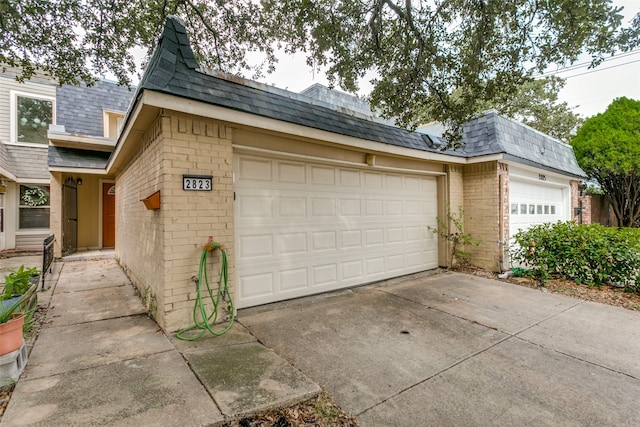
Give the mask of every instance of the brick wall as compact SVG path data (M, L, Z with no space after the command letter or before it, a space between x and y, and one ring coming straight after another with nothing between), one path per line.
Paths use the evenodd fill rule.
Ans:
M447 184L439 191L444 191L446 197L439 199L438 217L441 219L447 218L449 210L453 213L458 213L459 209L464 207L464 175L462 166L453 165L449 165L446 169L447 174L445 178ZM445 267L449 266L451 261L451 244L443 239L439 239L438 252L439 250L439 265ZM453 227L452 222L448 227Z
M232 129L223 125L176 112L165 112L147 134L138 153L124 171L116 178L117 236L136 236L136 238L119 239L116 252L119 260L142 294L155 304L155 318L164 330L173 331L189 325L195 298L195 286L191 278L198 273L200 254L210 235L227 248L231 291L234 296L233 240ZM213 191L183 191L182 186L183 174L213 175ZM141 200L157 190L161 190L161 206L159 210L146 210ZM210 282L216 283L220 264L219 254L215 253L209 265Z
M164 195L164 180L162 166L164 157L163 152L164 137L162 124L165 119L161 118L152 125L140 143L140 147L127 166L116 178L116 257L132 281L146 300L148 306L161 327L166 328L164 304L164 252L165 248L163 223L165 212L162 208L158 210L147 210L140 200L159 190Z
M585 195L580 197L583 207L583 224L592 224L596 223L608 226L617 226L617 220L613 211L610 207L610 205L604 195L592 194L594 195Z
M480 241L480 245L476 247L468 247L464 250L472 255L471 263L484 269L495 271L500 269L501 250L498 244L500 222L498 204L499 195L498 162L489 162L464 166L464 208L465 216L464 220L465 232L472 234L473 238Z

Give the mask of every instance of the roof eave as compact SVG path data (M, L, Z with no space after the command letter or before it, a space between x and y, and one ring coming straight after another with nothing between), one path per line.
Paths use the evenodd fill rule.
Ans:
M587 174L580 174L558 169L526 159L515 156L508 154L503 155L504 160L511 163L515 163L536 168L544 170L555 173L561 175L570 177L578 179L587 179Z

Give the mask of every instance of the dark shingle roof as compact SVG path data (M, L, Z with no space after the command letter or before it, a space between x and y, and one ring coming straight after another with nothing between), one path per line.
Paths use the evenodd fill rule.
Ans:
M134 91L111 82L105 81L99 81L94 86L88 87L83 84L78 86L64 85L56 89L56 125L65 125L65 132L92 136L103 136L103 110L120 111L125 113L133 97Z
M386 125L297 99L224 79L199 71L185 28L176 18L168 18L162 36L141 82L138 88L157 91L282 121L349 136L423 151L440 152L437 148L430 147L419 133L411 132L397 127ZM444 154L460 156L463 154L451 151Z
M48 155L48 162L50 167L63 167L76 168L99 169L104 169L111 153L107 152L88 150L76 149L64 147L53 146L49 146Z
M280 91L263 90L257 85L244 85L228 79L223 79L200 71L189 43L185 27L178 19L171 17L166 21L164 30L138 89L138 95L144 89L177 96L256 115L348 136L418 150L444 154L460 157L475 157L500 153L510 160L578 177L585 177L584 173L577 164L571 147L563 144L526 126L492 113L468 123L464 129L464 149L441 151L442 139L436 136L413 132L349 114L337 108L303 100L298 94L287 96Z
M1 140L0 143L0 168L1 168L9 172L9 173L13 174L13 169L9 163L8 158L8 153L6 147L6 146Z
M499 115L496 111L489 111L479 118L475 119L464 125L464 151L468 157L475 157L485 155L502 153L506 159L519 163L567 174L582 178L587 177L577 163L573 149L570 145L565 144L527 126Z
M48 179L50 178L47 166L47 146L38 147L22 146L7 144L6 149L8 168L18 179Z

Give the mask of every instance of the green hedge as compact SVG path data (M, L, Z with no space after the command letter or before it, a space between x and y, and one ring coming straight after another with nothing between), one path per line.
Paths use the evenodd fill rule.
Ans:
M514 241L510 248L510 259L514 267L524 267L534 271L544 283L553 275L559 275L571 278L577 283L598 286L602 284L621 284L631 291L640 292L640 287L637 283L640 266L640 229L604 227L598 224L578 225L574 222L558 222L538 225L532 227L525 231L520 231L513 237Z

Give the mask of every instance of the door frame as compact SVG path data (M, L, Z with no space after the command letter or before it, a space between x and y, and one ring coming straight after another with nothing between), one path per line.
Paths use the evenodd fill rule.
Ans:
M113 183L115 186L115 180L111 179L99 179L99 213L98 211L99 216L98 220L99 230L99 240L98 238L99 247L102 248L104 247L103 242L103 208L104 210L103 201L103 184Z

